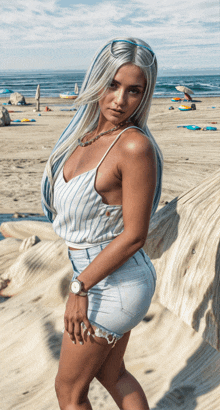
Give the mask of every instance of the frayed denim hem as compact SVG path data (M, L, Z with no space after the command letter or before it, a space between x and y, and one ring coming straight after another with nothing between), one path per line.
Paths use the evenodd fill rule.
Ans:
M109 331L100 325L95 322L90 320L90 323L96 327L95 332L93 335L90 334L90 332L87 333L92 336L102 337L106 339L108 343L109 344L113 344L112 347L113 348L118 340L122 338L123 334L121 335L120 335L114 332ZM84 333L87 329L83 321L81 324L83 331Z

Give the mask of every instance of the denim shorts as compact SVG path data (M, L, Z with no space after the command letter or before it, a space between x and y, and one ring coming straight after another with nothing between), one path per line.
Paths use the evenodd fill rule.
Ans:
M105 337L110 344L113 340L118 341L124 334L136 326L144 317L148 310L155 290L156 282L156 273L153 264L142 248L140 249L119 268L99 282L88 291L88 297L89 303L87 315L90 323L97 328L95 334L101 337ZM109 243L105 243L87 249L73 250L68 249L68 254L73 267L73 279L75 279L92 261L102 250Z

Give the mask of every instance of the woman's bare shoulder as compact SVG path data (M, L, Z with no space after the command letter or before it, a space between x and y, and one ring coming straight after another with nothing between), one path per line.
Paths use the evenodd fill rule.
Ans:
M119 145L120 153L121 155L126 158L126 156L133 157L134 159L137 158L149 157L150 156L155 157L155 150L152 143L144 133L140 130L133 128L131 128L127 130L120 136L118 147Z

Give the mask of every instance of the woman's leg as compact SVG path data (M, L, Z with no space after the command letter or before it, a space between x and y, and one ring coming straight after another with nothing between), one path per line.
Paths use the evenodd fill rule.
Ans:
M115 401L118 406L121 410L149 410L147 399L143 390L138 382L125 368L123 358L128 341L129 340L130 332L127 332L116 344L114 348L110 351L104 362L96 375L97 380L107 389Z
M66 331L64 333L62 345L58 372L55 383L55 387L60 407L61 410L90 410L92 409L87 396L90 383L97 373L106 359L110 351L115 349L117 345L112 349L113 344L108 344L107 340L103 337L96 337L88 336L87 332L84 332L84 344L80 345L79 343L73 344ZM125 335L120 340L120 345L125 345L123 352L127 344L127 341Z

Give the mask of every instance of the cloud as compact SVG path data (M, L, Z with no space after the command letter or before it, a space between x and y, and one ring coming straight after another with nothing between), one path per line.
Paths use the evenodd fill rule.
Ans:
M71 61L71 56L78 55L78 63L86 66L97 48L110 38L121 36L134 36L143 39L148 42L156 52L159 60L165 66L170 64L171 59L175 58L175 65L190 64L194 67L198 67L202 64L217 66L218 50L213 40L218 29L218 17L219 13L217 0L208 1L194 0L191 4L174 0L168 0L165 4L164 0L139 0L101 1L92 5L78 3L68 7L61 7L57 0L28 0L11 0L0 8L0 46L3 51L4 60L8 54L8 61L12 61L13 53L17 54L19 49L26 59L29 51L29 64L37 65L46 64L45 68L49 68L50 58L58 64L55 68L68 68ZM213 57L205 62L203 53L211 53ZM7 67L7 60L2 63ZM183 59L183 53L185 53L185 63Z

